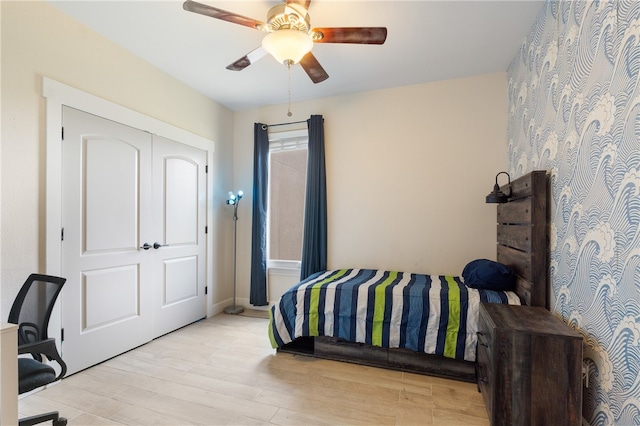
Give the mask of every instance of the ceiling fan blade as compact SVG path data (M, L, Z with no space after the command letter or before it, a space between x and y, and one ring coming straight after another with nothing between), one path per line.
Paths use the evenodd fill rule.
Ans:
M227 11L203 4L190 0L186 0L183 4L183 9L192 12L219 19L260 30L266 25L264 22L260 21Z
M338 27L334 28L314 28L311 33L315 43L341 43L364 44L382 44L386 41L387 33L387 27Z
M306 9L307 9L308 11L311 0L286 0L286 3L289 4L294 3L298 4L302 6Z
M226 69L236 71L240 71L252 64L256 62L267 54L266 50L265 50L260 46L247 54L233 63L227 66Z
M329 78L329 76L312 53L308 52L300 61L299 63L308 75L313 82L317 84Z

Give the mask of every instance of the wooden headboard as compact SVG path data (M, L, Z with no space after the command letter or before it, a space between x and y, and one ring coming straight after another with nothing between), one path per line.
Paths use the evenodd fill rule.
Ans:
M511 195L508 202L503 204L498 204L497 211L497 261L506 265L517 275L517 285L516 292L520 297L523 303L532 306L540 306L549 309L548 294L549 277L548 266L549 252L547 214L548 180L546 171L534 171L511 182ZM502 185L501 190L508 194L508 185Z

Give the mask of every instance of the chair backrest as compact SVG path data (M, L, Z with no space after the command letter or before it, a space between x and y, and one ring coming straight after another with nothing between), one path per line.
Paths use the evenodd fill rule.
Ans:
M18 324L18 345L36 342L44 340L48 338L48 332L47 332L49 321L55 302L67 278L38 274L31 274L26 280L15 299L9 314L8 322Z

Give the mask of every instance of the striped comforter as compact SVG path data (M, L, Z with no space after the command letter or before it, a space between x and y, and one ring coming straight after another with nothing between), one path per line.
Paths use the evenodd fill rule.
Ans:
M475 362L478 314L479 302L521 304L516 293L474 289L465 286L461 277L416 274L390 271L359 269L342 269L316 273L289 289L270 310L269 336L273 347L277 348L301 336L330 336L380 347L401 348Z

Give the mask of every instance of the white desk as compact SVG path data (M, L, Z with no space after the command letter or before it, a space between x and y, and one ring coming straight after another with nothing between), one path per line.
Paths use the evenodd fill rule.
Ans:
M8 323L1 323L0 346L0 425L18 425L18 377L17 354L17 325Z

